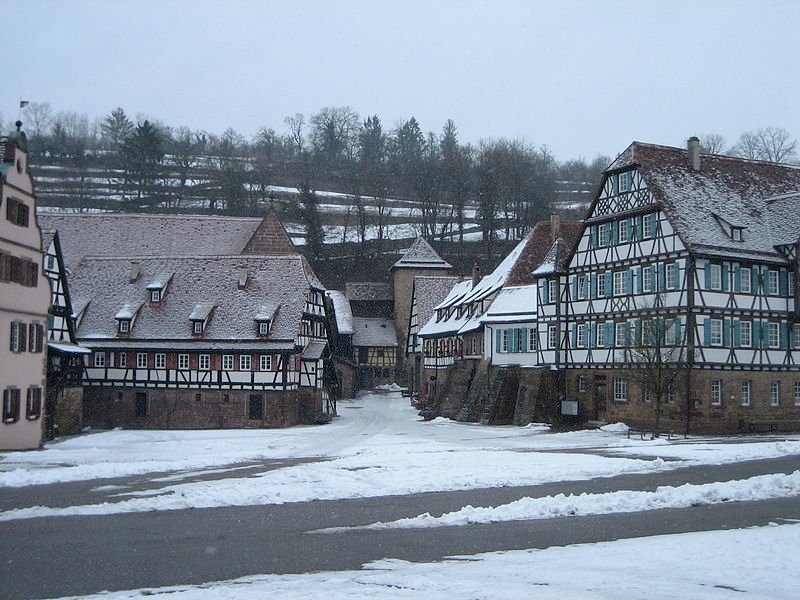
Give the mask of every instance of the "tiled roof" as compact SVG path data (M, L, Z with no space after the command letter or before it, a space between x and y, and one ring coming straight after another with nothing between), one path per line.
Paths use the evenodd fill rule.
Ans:
M717 155L700 154L700 171L695 171L688 165L686 149L652 145L635 142L612 163L607 172L633 166L637 167L653 197L662 207L683 241L690 249L705 254L729 256L744 255L780 260L773 246L790 241L797 241L800 228L800 196L769 199L800 191L800 167ZM744 227L742 241L733 241L723 229L715 215L734 219Z
M57 230L47 229L41 229L41 247L42 251L46 252L49 248L53 241L57 233Z
M450 276L416 276L414 279L414 297L416 304L417 323L421 327L434 315L436 306L438 305L445 299L456 284L464 279L460 277Z
M272 203L270 203L267 213L241 252L246 254L269 255L276 255L295 254L297 251L289 236Z
M193 256L241 254L263 221L259 218L246 218L187 215L120 214L98 213L54 213L40 212L37 216L41 228L58 230L65 263L71 269L85 256Z
M392 266L390 270L401 268L430 269L449 269L453 266L443 260L423 237L418 237L399 260Z
M536 320L537 312L537 284L504 288L498 295L482 318L480 322L493 322L506 323Z
M78 339L90 344L97 340L117 338L115 315L125 306L141 306L128 338L129 342L165 340L193 343L191 318L209 319L202 340L251 342L258 343L256 319L265 310L276 308L268 340L295 340L299 333L306 295L314 284L307 275L303 258L298 255L286 256L136 257L141 274L134 282L130 281L130 259L97 257L83 259L71 274L70 286L76 307L85 305L89 301L77 331ZM165 272L174 272L168 292L160 303L150 304L146 287L152 277ZM248 277L245 289L239 289L239 268L246 268Z
M352 343L354 347L395 347L398 345L396 333L393 321L387 319L354 317L354 334Z
M345 295L349 301L394 301L393 288L391 283L381 282L346 282Z
M339 291L330 290L326 292L333 302L337 328L340 335L353 335L353 315L349 302L343 293Z
M558 228L558 235L562 239L561 248L550 256L554 246L552 238L552 224L550 220L537 223L527 237L527 242L513 266L505 284L511 286L532 284L535 280L534 273L548 258L552 260L559 259L562 267L566 268L564 261L569 259L572 251L580 238L583 228L583 223L578 221L561 221Z

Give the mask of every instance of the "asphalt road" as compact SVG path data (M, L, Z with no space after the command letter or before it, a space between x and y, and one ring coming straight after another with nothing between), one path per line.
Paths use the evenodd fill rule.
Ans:
M332 534L312 533L321 528L364 524L412 516L428 511L435 515L471 505L498 505L526 496L536 497L559 493L600 493L624 489L651 490L658 486L731 480L767 473L789 473L800 468L800 458L791 457L718 466L680 468L670 471L537 486L489 489L350 500L309 502L280 505L140 513L103 516L47 518L0 522L0 597L17 600L89 594L100 591L199 583L265 573L300 573L327 570L357 569L364 563L385 557L428 562L452 555L512 549L535 548L683 532L737 528L800 520L800 499L795 498L621 514L565 518L419 530L345 531ZM88 494L96 502L96 479L91 489L67 485L36 486L15 491L16 496L2 498L4 507L31 505L28 493L50 501L41 504L63 505L60 488L70 503ZM132 478L106 484L139 487L147 482Z

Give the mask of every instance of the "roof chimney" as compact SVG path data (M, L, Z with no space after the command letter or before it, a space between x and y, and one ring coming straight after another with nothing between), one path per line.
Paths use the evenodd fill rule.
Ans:
M687 140L688 162L691 169L696 172L700 172L700 142L698 137L692 136Z
M551 241L555 242L558 238L560 234L560 216L557 214L551 214Z
M479 266L475 263L472 270L472 287L473 289L477 286L481 279L480 270Z
M239 267L238 289L241 290L245 289L247 281L247 267Z
M134 283L139 277L140 273L140 266L139 262L134 261L130 263L130 283Z

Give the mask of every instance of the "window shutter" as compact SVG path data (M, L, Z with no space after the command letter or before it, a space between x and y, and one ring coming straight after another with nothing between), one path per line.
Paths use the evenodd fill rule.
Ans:
M526 328L517 329L518 333L518 337L521 338L521 342L519 343L518 350L522 352L528 352L528 340L527 336L528 332Z
M542 303L545 304L549 302L549 279L542 279Z
M597 296L597 274L592 273L590 277L590 288L589 295L590 299L595 299Z
M639 266L638 268L637 266L637 289L638 293L642 293L643 291L643 267ZM644 268L648 268L650 267L646 267Z
M741 322L738 318L733 321L733 343L735 349L741 347Z
M496 352L501 352L502 334L500 329L496 329Z
M635 236L637 240L642 240L643 222L643 217L640 215L635 217Z
M576 275L577 276L573 276L572 283L572 299L575 300L578 298L578 276Z
M596 346L597 332L597 328L598 324L596 322L592 322L589 331L589 341L588 345L591 349Z
M675 321L674 325L675 329L675 336L676 344L681 345L682 340L681 339L681 323L680 318L676 318Z
M626 277L627 281L626 282L627 294L630 295L633 293L633 269L628 269L626 273Z
M754 266L751 271L752 282L751 289L753 294L757 294L760 293L760 289L759 285L760 279L760 271L759 267Z
M651 230L654 238L658 235L658 213L653 213L647 216L651 219Z
M515 328L509 330L509 345L510 343L509 352L516 352L518 347L518 336L519 330Z
M596 248L597 246L597 226L592 226L589 228L590 236L590 248Z
M711 346L711 320L708 316L704 320L704 346Z
M678 290L681 286L681 267L679 262L675 262L675 267L673 273L674 273L673 278L674 276L673 286Z
M782 297L786 297L788 294L788 273L784 270L779 270L779 293Z
M615 323L612 321L605 323L606 330L605 333L605 347L609 348L614 347L615 339Z
M609 272L604 273L605 281L605 297L612 297L613 293L613 289L612 272L608 271Z
M573 324L572 329L572 348L576 348L577 346L577 330L578 326L577 324Z
M722 291L729 291L729 279L730 263L723 263L721 270L722 286Z
M761 325L760 321L754 320L752 325L753 347L757 348L761 347Z
M711 266L710 262L706 262L704 268L705 280L704 285L704 289L711 289Z
M763 326L762 337L762 343L765 348L769 347L769 321L763 321L762 326Z
M664 263L657 264L658 280L656 288L658 290L665 290L667 286L666 285L666 264Z
M19 333L19 352L25 352L27 349L27 329L24 324L20 322L18 331Z
M617 221L612 221L610 225L611 225L612 237L612 243L616 246L619 242L619 225Z
M734 292L739 293L741 292L741 268L738 264L734 266Z
M781 321L779 329L779 347L782 349L788 349L788 323L785 321ZM783 274L785 275L785 271Z
M730 341L731 334L730 330L731 320L726 318L723 321L723 346L727 348L730 347L731 339Z

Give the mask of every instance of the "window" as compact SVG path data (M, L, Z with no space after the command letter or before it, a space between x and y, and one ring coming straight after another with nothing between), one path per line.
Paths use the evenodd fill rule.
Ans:
M710 342L712 346L721 346L723 342L723 321L720 319L710 319Z
M605 323L598 323L596 331L596 345L599 349L599 347L604 347L606 343L605 336Z
M7 220L13 224L22 227L28 227L29 221L30 208L21 201L14 198L7 198L6 215Z
M621 243L629 241L630 237L629 230L630 232L630 222L626 219L622 219L619 223L619 242Z
M538 330L535 328L530 328L528 331L528 352L535 352L538 348Z
M711 379L711 406L720 406L722 402L722 379Z
M768 344L769 348L779 348L779 324L771 322L768 325Z
M558 280L551 280L548 285L549 299L549 303L553 304L558 302Z
M605 282L605 273L598 273L597 278L597 296L601 298L606 296Z
M649 292L653 291L653 273L656 267L652 266L643 267L642 272L642 279L643 277L642 286L644 292Z
M210 354L199 354L198 365L199 370L210 370Z
M620 377L613 377L613 387L614 401L619 402L627 402L628 398L628 383L627 379Z
M126 319L121 319L118 321L119 327L119 332L122 333L128 333L130 330L130 320Z
M476 355L478 354L477 347L477 336L472 336L470 339L469 345L470 351L470 355Z
M652 402L652 393L650 389L645 386L647 385L643 385L642 388L642 400L644 403L648 403L648 404Z
M621 296L626 294L626 271L615 271L613 274L613 296Z
M501 347L500 351L505 353L509 352L508 334L508 330L504 329L505 330L501 330Z
M674 289L677 287L676 282L676 276L677 272L675 263L668 263L665 267L665 283L667 289Z
M222 369L225 370L232 370L233 368L233 355L223 355L222 358Z
M195 396L195 401L197 402L201 402L202 400L202 394L200 393L196 393Z
M147 400L147 392L136 392L135 397L135 413L136 417L146 417L148 405Z
M244 355L240 355L239 362L239 370L246 371L251 370L251 356L243 354Z
M732 227L731 230L731 236L733 241L742 241L743 239L743 229L740 227Z
M792 348L796 349L800 349L800 323L795 323L792 328L791 333L791 342Z
M4 390L3 397L3 402L2 415L3 423L13 423L19 421L20 405L20 390L15 388L8 388Z
M741 406L750 406L751 400L751 390L752 384L750 380L745 380L741 382Z
M44 326L39 323L32 323L29 325L28 348L29 352L34 353L40 353L43 351L44 337Z
M13 282L28 287L36 287L38 284L38 272L39 264L29 260L0 253L0 280Z
M778 271L770 270L768 273L768 295L778 295L779 291L779 282Z
M624 172L619 174L619 192L621 193L630 191L631 187L632 172Z
M576 333L576 346L579 348L586 348L586 330L587 324L579 324L575 326L577 330Z
M588 296L588 277L584 275L580 275L577 279L577 285L578 299L586 299Z
M268 335L269 331L269 321L259 321L258 324L258 334L262 336L264 336Z
M155 289L150 291L150 299L151 303L159 303L161 299L161 290L159 289Z
M202 321L196 320L198 321L193 321L193 333L196 334L202 334L203 332L203 321Z
M616 324L615 331L615 346L622 348L627 345L628 331L628 327L626 322L621 322Z
M548 348L553 349L558 348L558 325L548 325Z
M259 360L259 369L262 371L270 371L272 368L272 355L260 355Z
M674 385L670 385L668 390L667 397L667 403L670 404L675 404L676 398L676 393Z
M598 230L598 245L601 247L609 245L609 241L608 228L607 224L601 224L597 226Z
M752 321L740 321L740 347L748 347L752 346Z
M655 236L655 232L656 214L652 214L650 215L645 215L643 218L643 238L649 238Z
M101 351L94 354L94 361L93 366L96 367L101 367L99 368L105 367L105 352Z
M41 416L42 396L42 390L39 386L28 387L27 393L26 406L26 420L36 420Z
M676 329L678 326L678 320L672 321L667 321L664 326L664 344L667 346L674 346L677 341Z
M178 354L178 369L185 370L189 369L189 354Z
M230 394L226 393L224 393L223 396L223 403L229 403L230 401Z
M127 353L123 352L120 352L118 356L118 366L124 369L127 365Z
M770 406L776 407L780 405L780 381L771 381L770 384Z
M155 353L155 369L164 369L166 366L166 355L163 353Z
M722 272L721 265L712 264L707 268L710 268L710 289L715 290L722 290Z
M24 323L16 321L12 321L10 325L10 351L16 353L25 352L27 345L27 328Z
M741 268L740 273L740 291L743 293L751 293L751 278L752 276L750 268Z
M582 375L583 376L579 376L578 381L578 391L582 393L587 391L588 383L588 379L587 377Z
M143 353L139 352L136 356L136 364L137 368L148 368L148 357L147 353Z
M796 380L794 383L794 402L795 406L800 406L800 380Z

